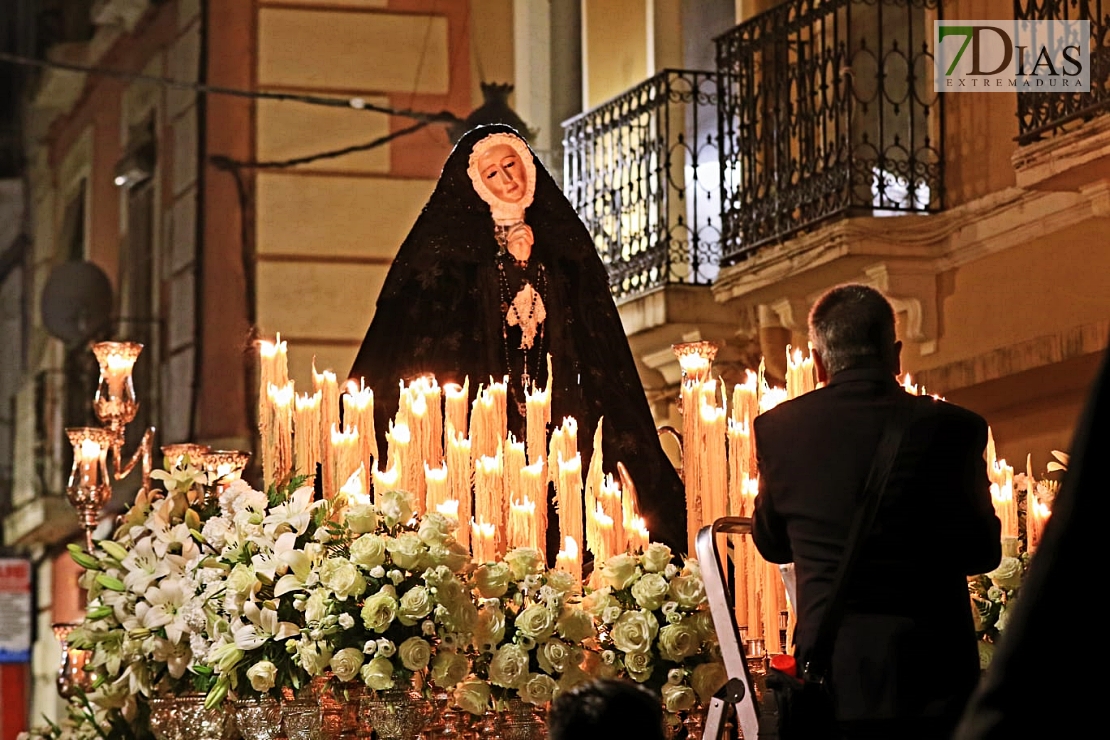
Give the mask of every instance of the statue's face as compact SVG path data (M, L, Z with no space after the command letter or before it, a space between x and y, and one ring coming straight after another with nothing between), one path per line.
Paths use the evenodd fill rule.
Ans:
M524 196L527 189L527 176L518 153L508 144L499 144L489 148L478 156L477 161L479 172L486 185L493 195L506 203L518 203Z

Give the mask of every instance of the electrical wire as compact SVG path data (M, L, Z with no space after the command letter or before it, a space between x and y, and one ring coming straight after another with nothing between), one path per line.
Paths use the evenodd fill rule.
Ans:
M92 74L121 80L147 82L174 89L252 99L263 99L372 112L408 118L429 123L458 123L462 121L457 115L446 110L435 112L416 111L411 109L396 109L371 103L360 97L337 97L264 91L253 91L179 80L173 78L94 66L33 58L0 51L0 61L19 66Z
M245 161L234 160L222 155L216 155L211 158L212 163L222 169L246 168L261 169L270 169L287 168L322 160L340 157L352 153L370 150L383 145L399 137L412 133L429 125L428 121L422 121L408 127L395 131L366 143L306 156L284 160L256 161L251 160Z

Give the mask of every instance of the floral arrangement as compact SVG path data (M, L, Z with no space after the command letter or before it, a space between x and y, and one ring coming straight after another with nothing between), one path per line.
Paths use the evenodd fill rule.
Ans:
M1002 538L1003 556L998 566L989 573L968 578L975 628L979 638L980 669L985 670L990 665L997 642L1006 628L1010 612L1013 608L1034 554L1028 547L1028 530L1030 514L1030 494L1039 502L1053 503L1060 484L1053 480L1035 480L1023 472L1014 476L1014 490L1026 491L1026 495L1019 503L1018 538ZM1048 462L1047 473L1067 471L1068 454L1058 451L1052 451L1055 460ZM1033 494L1028 493L1032 486Z
M595 676L627 677L658 689L668 713L684 712L706 702L726 680L697 562L676 565L668 547L654 543L643 552L620 554L601 565L589 588L567 572L548 569L538 550L514 549L495 562L475 563L453 536L455 522L438 513L414 516L410 495L401 490L380 493L377 500L319 499L303 479L293 479L264 493L236 480L215 497L201 471L186 460L160 476L166 490L140 496L121 519L112 539L99 541L91 553L72 546L72 557L86 569L81 584L89 592L85 621L70 637L73 646L93 651L88 664L96 676L86 702L103 714L99 726L141 719L150 698L189 691L206 693L208 707L228 699L291 696L317 679L379 691L414 687L450 693L452 705L475 715L505 707L511 699L542 707L560 692Z

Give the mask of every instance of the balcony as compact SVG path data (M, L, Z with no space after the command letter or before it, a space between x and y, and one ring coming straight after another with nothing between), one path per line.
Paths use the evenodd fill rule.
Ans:
M717 38L717 69L721 82L720 144L722 160L728 167L723 176L722 257L727 264L747 259L764 244L781 242L834 217L861 215L875 216L933 212L943 208L942 102L933 89L932 21L938 17L937 0L891 0L879 3L856 0L789 0Z
M564 173L566 194L586 225L609 272L612 292L618 301L629 300L666 285L706 286L715 278L719 261L720 177L717 118L718 85L715 73L668 69L615 98L564 123Z
M1096 0L1014 0L1015 20L1052 20L1089 21L1091 25L1091 89L1089 93L1028 92L1018 94L1019 144L1024 146L1072 131L1084 123L1110 110L1110 1Z

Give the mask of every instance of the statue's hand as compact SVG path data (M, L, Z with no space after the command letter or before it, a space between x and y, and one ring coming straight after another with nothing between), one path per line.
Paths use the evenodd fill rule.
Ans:
M532 229L526 224L521 223L513 227L509 232L507 239L507 249L514 259L520 263L526 263L530 257L534 240Z

